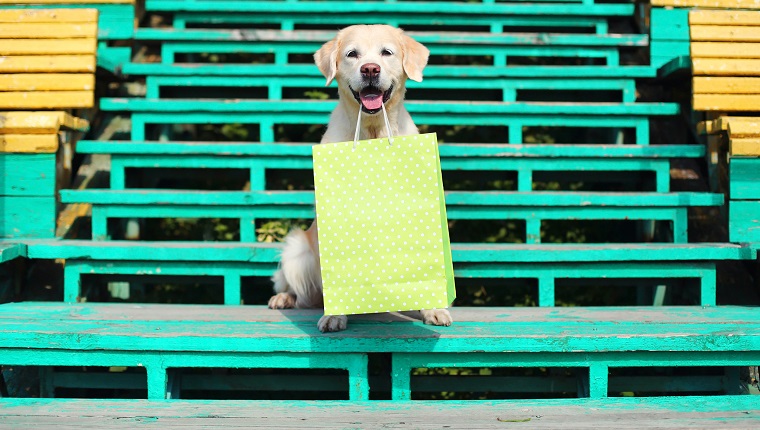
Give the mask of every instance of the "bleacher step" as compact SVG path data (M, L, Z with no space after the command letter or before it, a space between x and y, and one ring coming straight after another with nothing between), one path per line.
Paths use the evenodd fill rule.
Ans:
M695 397L684 398L620 398L600 400L590 399L498 400L465 401L365 402L360 404L337 401L253 401L235 400L197 401L45 399L0 399L0 421L12 428L64 427L70 425L80 428L118 428L173 429L225 427L258 428L361 428L422 429L443 428L464 430L518 428L541 429L639 429L644 428L745 429L754 427L760 410L757 400L751 396Z

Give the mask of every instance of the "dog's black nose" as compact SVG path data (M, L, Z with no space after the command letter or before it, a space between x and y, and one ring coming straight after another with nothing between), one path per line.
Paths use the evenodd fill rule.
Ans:
M362 65L360 71L364 79L371 79L376 78L379 74L381 70L380 66L375 63L369 63Z

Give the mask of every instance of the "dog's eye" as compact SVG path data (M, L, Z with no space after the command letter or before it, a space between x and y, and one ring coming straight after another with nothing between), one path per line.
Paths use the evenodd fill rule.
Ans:
M356 50L351 50L346 53L346 57L351 58L357 58L358 56L358 54Z
M390 50L388 49L384 49L381 51L381 55L384 56L392 56L393 54L394 53Z

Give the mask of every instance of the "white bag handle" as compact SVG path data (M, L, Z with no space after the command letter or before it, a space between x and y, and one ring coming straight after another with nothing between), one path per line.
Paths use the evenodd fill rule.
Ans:
M388 137L389 146L392 146L392 139L393 139L390 125L386 110L383 102L381 106L383 114L383 118L386 126ZM353 149L355 149L360 137L360 128L362 113L362 107L360 104L359 110L353 145Z

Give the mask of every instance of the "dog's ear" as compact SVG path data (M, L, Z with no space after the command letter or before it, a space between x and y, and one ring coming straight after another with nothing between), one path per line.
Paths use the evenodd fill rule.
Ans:
M314 55L314 59L317 66L320 71L325 77L327 81L325 86L328 86L334 80L337 70L337 63L338 47L337 38L325 43Z
M425 46L405 34L402 35L403 45L403 67L408 77L414 81L419 82L423 80L422 71L427 64L429 56L429 51Z

